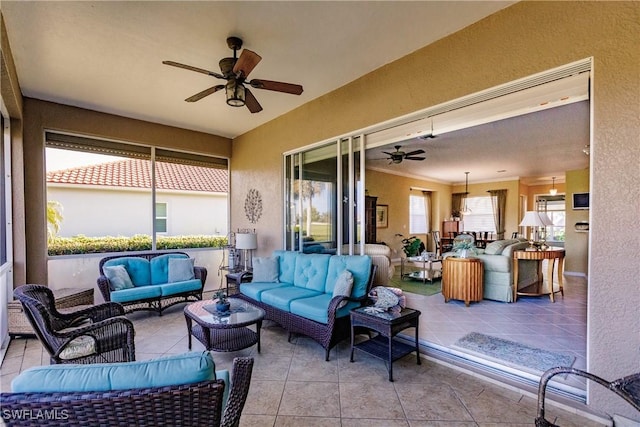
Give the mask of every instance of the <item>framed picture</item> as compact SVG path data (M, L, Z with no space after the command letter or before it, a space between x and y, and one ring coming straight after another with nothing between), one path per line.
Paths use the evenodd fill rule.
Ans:
M387 228L388 226L388 205L377 205L376 208L376 227L379 228Z

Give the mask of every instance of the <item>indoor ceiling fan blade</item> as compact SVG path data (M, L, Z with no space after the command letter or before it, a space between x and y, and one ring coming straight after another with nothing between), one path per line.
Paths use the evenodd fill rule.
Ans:
M224 89L225 85L218 85L211 87L200 92L190 97L185 99L186 102L195 102L209 95L214 93L219 90Z
M424 154L425 152L425 151L421 149L406 153L406 156L413 156L419 154Z
M255 97L252 93L248 88L245 88L245 104L251 113L257 113L263 110L261 106Z
M246 78L255 67L262 59L259 55L254 52L247 49L244 49L235 64L233 68L233 73L237 75L239 74Z
M303 91L303 87L300 85L281 82L267 80L257 79L253 79L248 83L254 88L269 90L287 93L291 94L300 95Z
M390 156L393 156L399 153L397 152L383 152L383 154L386 154Z
M222 75L218 73L204 69L172 61L163 61L162 63L166 65L168 65L184 69L201 73L222 79L226 78Z
M423 157L418 157L406 156L405 159L410 160L424 160L427 158Z

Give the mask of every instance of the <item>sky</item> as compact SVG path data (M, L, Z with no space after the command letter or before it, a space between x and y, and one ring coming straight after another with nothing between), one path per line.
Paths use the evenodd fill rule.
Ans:
M76 167L103 163L123 159L120 157L87 153L62 149L46 148L46 169L48 172Z

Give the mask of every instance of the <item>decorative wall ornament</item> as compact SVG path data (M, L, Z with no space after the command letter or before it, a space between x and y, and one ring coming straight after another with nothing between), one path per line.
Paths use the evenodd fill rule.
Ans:
M245 213L248 220L253 224L257 223L260 218L262 214L262 199L260 194L258 190L254 189L250 189L247 194L245 201Z

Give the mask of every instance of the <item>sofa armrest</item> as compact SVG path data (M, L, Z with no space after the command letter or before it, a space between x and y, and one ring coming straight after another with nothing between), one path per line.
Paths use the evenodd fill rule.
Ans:
M194 277L201 280L203 288L206 281L208 272L206 268L198 266L194 266Z
M105 276L104 275L100 275L97 280L97 285L105 301L107 302L111 301L110 296L110 291L111 293L109 279Z

